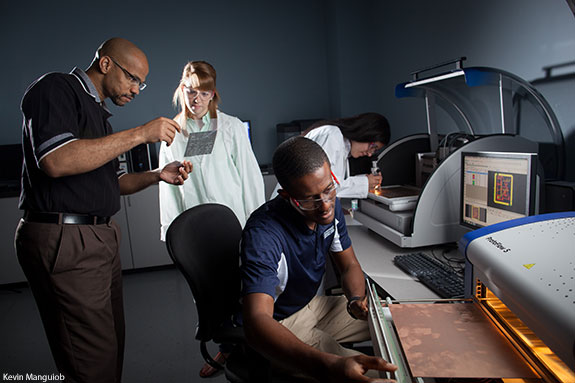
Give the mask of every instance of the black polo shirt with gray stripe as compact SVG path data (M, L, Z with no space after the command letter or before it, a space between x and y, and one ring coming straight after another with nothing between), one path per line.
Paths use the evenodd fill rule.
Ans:
M108 120L111 115L104 103L100 101L97 91L86 73L76 67L70 74L58 73L49 73L34 82L27 90L22 101L21 108L23 115L23 143L24 161L19 209L41 212L50 212L104 216L113 216L120 208L119 167L116 159L92 171L76 175L53 178L44 173L39 166L40 161L51 152L77 139L99 138L111 134L113 130Z

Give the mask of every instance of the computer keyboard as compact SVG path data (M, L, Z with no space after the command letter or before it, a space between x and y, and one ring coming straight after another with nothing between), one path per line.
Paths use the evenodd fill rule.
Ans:
M450 267L431 257L423 253L409 253L411 254L398 255L394 257L394 263L400 268L417 279L433 291L442 298L450 299L451 298L464 298L464 280L454 271Z

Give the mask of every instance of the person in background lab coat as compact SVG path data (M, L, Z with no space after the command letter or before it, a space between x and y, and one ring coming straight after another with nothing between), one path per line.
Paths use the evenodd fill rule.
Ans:
M161 224L161 239L165 240L166 231L173 220L182 212L196 205L207 203L220 203L232 209L243 227L250 214L265 201L264 184L260 169L251 147L246 128L238 118L226 114L217 109L220 97L216 87L216 72L212 65L203 61L192 61L185 65L180 83L174 94L174 104L182 108L175 118L182 128L182 133L177 133L171 146L161 144L159 162L162 166L176 159L187 159L194 165L194 170L190 175L189 179L183 186L165 187L161 184L159 188ZM213 133L213 148L204 154L198 154L198 151L186 153L188 142L202 132L206 135ZM210 141L198 140L199 144L209 147Z
M318 143L324 150L328 156L332 170L339 183L336 194L340 198L366 198L369 190L381 184L382 178L380 174L363 174L350 176L348 157L355 158L372 155L389 143L390 135L390 127L388 121L383 115L376 113L364 113L356 116L332 120L325 120L316 122L301 135ZM272 194L272 198L277 195L278 185Z

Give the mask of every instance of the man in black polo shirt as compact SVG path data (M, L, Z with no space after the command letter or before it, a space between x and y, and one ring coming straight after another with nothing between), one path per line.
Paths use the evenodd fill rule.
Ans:
M192 168L189 162L174 162L159 170L129 174L120 171L117 156L140 144L166 141L169 145L180 128L175 121L162 117L132 129L114 133L108 120L111 115L103 101L109 97L118 107L127 104L146 87L144 82L149 70L146 55L130 41L114 37L101 45L92 64L85 72L77 68L69 74L57 73L46 74L31 85L22 99L24 164L20 208L24 210L24 216L17 229L15 243L18 258L36 300L56 365L68 382L95 382L108 383L121 381L124 343L124 323L121 272L119 253L119 227L109 219L120 209L120 195L133 193L160 181L178 185L184 182Z

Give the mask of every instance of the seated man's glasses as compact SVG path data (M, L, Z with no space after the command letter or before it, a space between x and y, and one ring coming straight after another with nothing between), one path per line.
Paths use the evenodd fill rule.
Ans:
M310 211L319 209L324 203L328 203L333 202L337 194L336 184L339 185L339 183L332 171L331 173L333 180L329 187L327 188L320 194L321 198L315 199L309 199L297 200L290 197L297 207L305 211Z

